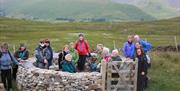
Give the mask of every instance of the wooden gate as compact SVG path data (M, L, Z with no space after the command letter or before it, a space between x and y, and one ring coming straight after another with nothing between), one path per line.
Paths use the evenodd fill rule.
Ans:
M102 78L103 82L102 83L102 87L103 91L136 91L137 83L137 73L138 65L137 61L127 60L125 61L113 61L108 63L102 62L102 68L101 70L102 74Z

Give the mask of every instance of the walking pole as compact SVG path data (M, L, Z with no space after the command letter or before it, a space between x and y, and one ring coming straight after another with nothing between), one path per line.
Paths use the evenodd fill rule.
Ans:
M13 45L13 51L15 54L16 49L16 45Z
M176 50L178 53L178 46L176 36L174 36L174 38Z

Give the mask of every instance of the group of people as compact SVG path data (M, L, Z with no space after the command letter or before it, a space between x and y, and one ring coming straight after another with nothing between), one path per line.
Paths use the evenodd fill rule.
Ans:
M106 47L102 44L97 44L96 48L93 52L90 48L88 42L85 38L84 34L79 34L78 36L78 40L74 42L72 42L67 45L65 45L58 55L58 64L59 70L72 73L86 71L84 70L89 69L89 71L96 71L100 72L101 68L101 61L103 61L107 63L113 61L122 61L120 54L118 49L115 49L110 52L110 49ZM130 59L135 61L136 57L138 60L138 72L137 87L137 91L145 91L143 90L147 88L148 76L147 78L148 68L149 68L151 63L148 55L148 51L151 49L152 45L146 41L142 40L138 35L133 36L129 35L126 42L124 44L122 51L126 59ZM19 48L14 54L9 52L8 47L8 45L9 44L5 43L1 45L0 56L0 62L1 78L5 88L9 91L11 91L10 90L12 86L11 80L11 76L15 79L16 79L16 75L18 67L18 66L22 66L22 61L27 60L29 56L29 52L27 51L26 46L25 44L20 44ZM35 50L34 56L35 54L36 62L33 64L36 66L43 69L49 69L49 68L53 63L53 51L50 44L50 40L48 39L44 39L39 41L39 45ZM16 65L11 65L13 63ZM11 73L11 69L13 69L12 71Z
M134 37L130 35L129 34L127 42L124 43L123 52L124 56L129 59L135 60L136 57L138 60L138 70L137 85L137 91L144 91L144 89L146 89L148 85L148 79L147 75L148 71L148 67L149 69L151 65L151 61L148 55L148 51L152 48L152 45L146 41L142 40L139 35L135 35Z
M53 51L50 45L50 41L47 39L41 39L39 42L39 44L37 48L35 49L35 53L34 54L36 58L36 62L34 63L35 65L36 66L40 68L45 69L46 68L47 69L52 65L53 55Z

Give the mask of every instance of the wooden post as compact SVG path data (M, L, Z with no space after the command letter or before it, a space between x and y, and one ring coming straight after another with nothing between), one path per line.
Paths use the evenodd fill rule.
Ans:
M101 68L102 80L102 91L106 91L106 73L107 69L106 71L107 65L104 61L101 61Z
M15 54L16 49L16 45L13 45L13 51Z
M174 36L174 38L176 50L178 53L178 46L176 36Z
M112 73L111 74L112 65L110 61L107 65L107 76L106 85L106 89L107 91L111 91L111 85L112 87L111 83Z
M138 69L138 60L136 58L135 63L135 69L134 82L134 91L138 90L137 89L137 81Z
M116 49L116 47L115 40L113 41L114 49Z

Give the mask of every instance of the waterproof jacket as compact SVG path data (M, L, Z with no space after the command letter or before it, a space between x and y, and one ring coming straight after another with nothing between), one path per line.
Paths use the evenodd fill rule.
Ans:
M59 69L62 69L62 64L65 59L65 56L70 53L68 52L63 51L59 53L58 57L58 61Z
M148 51L152 48L152 44L149 43L149 42L142 40L140 40L140 43L143 48L145 54L147 54Z
M112 61L122 61L121 57L119 56L115 56L117 57L112 57Z
M66 72L75 73L76 71L76 69L73 62L71 60L71 62L64 60L62 64L62 71Z
M19 65L19 63L15 58L13 54L8 51L9 52L1 52L0 63L0 69L3 70L7 70L12 68L12 64L15 63L13 64Z
M87 41L85 40L81 40L83 41L77 41L75 44L75 49L78 51L79 55L85 55L90 54L90 49Z
M129 58L134 59L135 53L135 45L136 44L132 43L125 42L123 48L123 53L126 58Z
M44 57L48 62L48 67L52 65L53 55L53 53L51 47L46 47L44 50Z
M72 60L74 60L75 65L76 65L79 59L79 56L77 50L73 49L70 49L70 52L69 52L72 56Z
M43 48L39 46L39 48L38 46L35 50L35 54L36 60L38 63L44 63L45 57L44 58L45 52L44 48Z
M22 50L17 50L14 55L14 56L16 59L21 58L23 60L27 60L29 57L29 52L27 50L21 51ZM18 59L17 61L19 61Z

